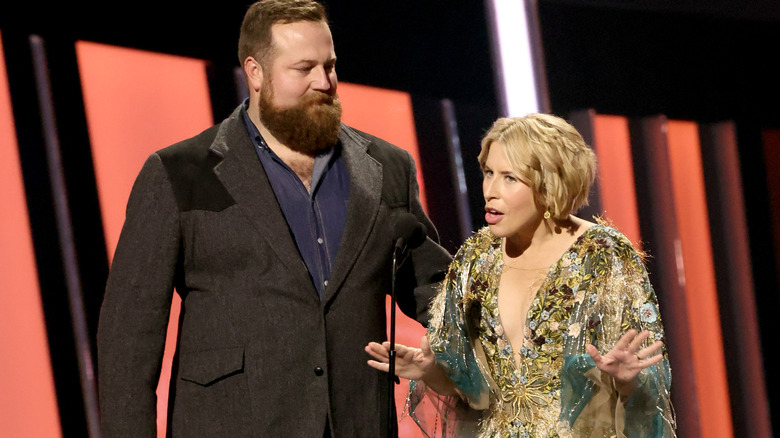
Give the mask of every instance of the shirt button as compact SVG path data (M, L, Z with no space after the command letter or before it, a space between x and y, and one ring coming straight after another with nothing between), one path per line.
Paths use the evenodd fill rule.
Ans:
M324 370L320 367L316 367L314 370L315 375L318 376L322 376L324 374Z
M317 241L320 245L321 244L323 243L323 239L322 238L318 238Z
M324 286L327 287L328 283L328 282L326 279L324 282Z

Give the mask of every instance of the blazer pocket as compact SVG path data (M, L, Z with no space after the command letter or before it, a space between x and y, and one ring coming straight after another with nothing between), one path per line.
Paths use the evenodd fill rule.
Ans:
M243 347L231 347L229 348L215 349L191 352L181 355L180 362L180 379L204 386L208 386L222 379L243 371L244 363L244 351Z

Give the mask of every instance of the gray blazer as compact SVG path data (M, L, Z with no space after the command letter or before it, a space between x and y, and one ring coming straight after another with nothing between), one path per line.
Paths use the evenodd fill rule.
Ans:
M324 298L320 301L237 109L228 119L196 136L152 154L143 166L129 198L126 219L113 260L100 317L98 336L99 385L104 438L156 436L155 388L159 377L173 289L183 298L169 400L169 437L321 437L328 419L334 438L386 436L387 376L367 366L363 348L369 341L386 339L385 296L390 291L394 217L403 212L413 212L427 228L429 239L413 252L396 277L400 309L424 324L427 319L427 306L447 268L451 256L436 243L436 231L420 206L414 163L408 153L377 138L343 125L339 136L351 181L348 214L340 246Z

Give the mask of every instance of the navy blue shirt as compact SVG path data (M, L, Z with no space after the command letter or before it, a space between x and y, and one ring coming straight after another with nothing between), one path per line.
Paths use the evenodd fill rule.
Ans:
M349 174L342 156L340 144L319 155L315 159L310 191L309 192L295 172L270 149L247 113L248 99L242 107L243 119L260 161L263 166L301 256L309 272L320 298L322 298L339 246L345 222L349 192Z

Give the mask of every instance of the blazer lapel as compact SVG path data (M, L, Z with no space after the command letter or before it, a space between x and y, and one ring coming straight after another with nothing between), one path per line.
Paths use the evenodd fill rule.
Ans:
M215 168L215 173L235 200L238 208L257 229L259 235L268 242L270 247L290 272L292 277L301 279L300 283L311 292L310 296L316 299L317 293L307 269L300 255L267 176L256 154L255 146L247 134L239 108L223 124L210 148L224 158Z
M345 224L337 256L324 295L325 303L330 300L343 283L365 245L372 230L377 217L380 206L383 174L381 164L368 155L367 150L370 141L353 133L347 128L342 127L339 138L342 144L342 152L350 177L350 191Z

